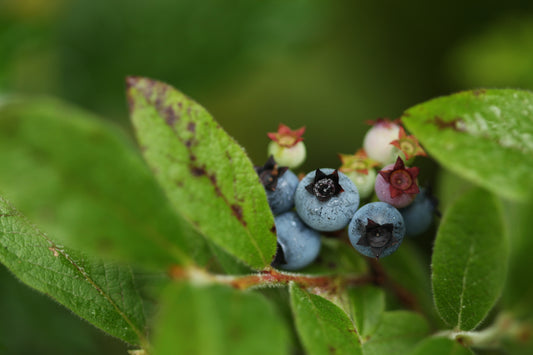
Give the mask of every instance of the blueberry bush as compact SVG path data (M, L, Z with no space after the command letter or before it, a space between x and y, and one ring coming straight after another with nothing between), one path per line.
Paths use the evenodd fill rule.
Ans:
M124 132L77 108L53 99L5 99L0 105L0 185L4 196L0 198L0 262L25 284L50 297L102 331L127 343L131 354L413 354L532 353L530 338L533 327L533 289L530 274L533 245L533 92L505 89L466 91L424 102L406 110L391 136L371 138L354 146L355 155L339 155L343 164L339 170L319 167L314 172L294 171L305 155L301 134L281 125L278 134L291 136L298 153L270 145L270 161L252 163L244 151L200 105L166 83L140 77L126 78L129 111L139 147L131 143ZM417 185L418 168L412 164L415 154L435 161L440 167L433 194ZM330 219L347 213L341 224L328 228L306 226L299 218L315 221L318 216L297 216L324 207ZM298 201L278 210L273 201L294 198ZM272 178L288 187L276 197ZM365 155L376 147L382 161L377 163ZM376 197L372 186L377 178L385 197ZM341 210L330 209L347 199L348 189L353 197ZM396 196L407 196L397 207L393 207ZM375 130L386 130L379 119ZM372 141L384 141L388 150ZM376 173L375 166L390 166ZM272 133L273 142L282 138Z

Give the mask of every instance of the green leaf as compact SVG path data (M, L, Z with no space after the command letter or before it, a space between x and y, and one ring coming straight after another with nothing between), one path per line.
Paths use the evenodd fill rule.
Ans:
M296 284L292 283L290 286L290 295L292 308L298 333L306 351L309 355L334 354L362 354L359 338L353 324L346 313L340 308L331 302L319 296L311 294L301 288Z
M363 343L363 355L370 355L397 354L406 354L421 340L428 334L429 330L428 326L424 318L419 314L406 311L391 311L383 313L380 323L367 342Z
M0 263L0 283L2 291L0 293L0 313L2 317L0 324L0 354L46 354L63 355L74 354L78 355L111 354L126 354L128 346L122 340L112 337L93 326L50 298L41 294L26 286L17 279Z
M235 258L229 254L223 249L217 245L209 241L209 246L212 252L213 256L215 256L222 273L234 275L241 275L253 273L253 270L239 260Z
M474 185L467 181L461 178L457 175L445 169L440 169L438 176L438 183L436 196L438 197L438 209L441 211L446 211L453 202L459 197L470 190Z
M383 291L379 288L371 286L365 286L348 290L348 295L355 326L356 329L360 337L366 341L373 332L378 324L382 315L385 310L385 296Z
M204 242L200 236L192 232L187 223L179 220L154 178L131 142L118 129L83 111L55 100L16 100L0 108L0 185L10 199L23 213L49 233L62 242L78 249L162 269L173 263L182 263L196 257Z
M482 189L475 189L458 198L444 215L436 238L432 261L432 280L435 304L439 313L445 322L454 327L461 330L472 330L482 321L493 306L500 295L505 279L507 265L508 249L502 218L501 206L494 196Z
M533 283L526 281L529 280L529 273L533 268L533 239L531 233L533 230L533 204L530 200L529 204L506 203L504 209L510 244L509 269L503 294L503 299L506 309L511 311L518 316L522 317L526 316L533 317L533 305L531 301L533 298Z
M230 354L234 355L265 354L287 354L289 349L289 339L287 327L274 307L261 295L253 292L241 292L222 285L201 285L185 283L174 283L169 286L162 295L160 312L156 319L154 331L154 347L158 355L168 354L173 355L207 355Z
M143 344L145 321L142 301L137 291L131 270L127 267L123 267L108 263L98 262L79 253L56 244L45 234L38 230L15 209L0 197L0 261L23 282L35 289L49 295L81 317L110 334L132 344Z
M213 119L205 109L169 85L151 79L130 77L127 81L131 116L144 156L175 208L203 234L230 253L254 268L260 269L270 264L276 250L276 237L273 217L268 206L265 192L250 161L243 150Z
M402 119L407 128L419 139L429 154L445 167L462 177L489 190L494 193L514 200L525 200L533 193L533 184L527 183L533 174L533 93L527 91L509 90L474 90L435 99L418 105L406 111Z
M412 355L425 355L429 354L434 355L464 355L473 354L472 351L459 344L459 343L448 338L438 337L431 337L424 340L419 343L411 354Z
M380 259L379 264L383 265L386 274L388 278L395 286L396 292L403 296L400 303L397 295L393 295L386 301L395 302L395 306L403 308L408 304L412 307L424 313L434 326L438 327L442 325L442 321L436 312L432 296L431 288L430 265L430 259L424 254L414 245L412 240L404 240L400 249L396 252L386 258Z

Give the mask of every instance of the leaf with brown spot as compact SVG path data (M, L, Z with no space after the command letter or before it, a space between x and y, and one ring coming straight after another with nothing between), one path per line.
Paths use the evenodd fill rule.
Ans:
M431 100L410 108L402 118L404 125L416 136L428 154L443 166L466 180L483 187L500 196L515 200L527 201L533 196L533 186L530 182L533 174L533 93L528 91L503 89L467 91Z
M93 115L73 106L54 99L18 99L5 102L0 108L0 185L12 202L32 220L44 229L50 231L59 242L86 252L113 259L142 265L151 269L166 270L171 264L204 263L210 258L204 239L185 221L176 214L153 176L157 169L150 171L131 140L122 131ZM141 146L141 151L150 148Z
M164 83L145 78L130 77L127 81L129 102L133 102L131 116L140 146L146 147L142 153L152 169L158 171L157 178L175 209L187 219L197 221L198 230L222 248L250 266L259 269L269 265L276 250L276 238L272 233L273 217L269 209L265 193L251 162L243 150L216 122L204 108L177 90ZM177 185L175 181L182 181L183 185Z

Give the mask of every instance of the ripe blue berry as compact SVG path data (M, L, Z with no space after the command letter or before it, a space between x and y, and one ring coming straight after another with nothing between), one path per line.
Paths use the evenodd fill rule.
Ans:
M358 210L353 217L348 227L349 238L351 243L357 251L366 256L378 258L388 256L397 250L403 240L405 233L405 226L403 218L398 210L389 204L384 202L373 202L365 205Z
M275 222L278 241L278 248L275 259L272 264L272 266L287 270L295 270L303 268L313 262L319 254L321 246L321 240L318 232L310 228L303 223L295 212L289 211L275 217Z
M335 231L343 228L347 225L357 209L359 205L359 192L353 182L344 174L332 169L319 169L309 173L300 181L296 190L295 197L295 206L298 214L303 221L309 226L320 231Z
M430 226L433 220L433 216L436 211L437 200L425 189L421 189L420 193L418 194L413 203L406 207L399 210L402 215L403 216L406 228L406 235L411 236L416 236L425 232Z
M294 194L299 182L297 176L286 167L279 167L271 155L263 167L256 167L256 170L265 188L268 202L272 212L275 215L288 211L294 207Z

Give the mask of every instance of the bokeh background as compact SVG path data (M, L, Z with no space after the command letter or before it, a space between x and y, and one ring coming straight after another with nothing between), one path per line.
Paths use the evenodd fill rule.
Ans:
M0 97L15 94L56 96L76 104L118 124L131 133L124 91L124 78L128 75L147 76L170 83L202 104L245 148L256 165L266 160L267 131L275 131L280 121L294 128L306 125L306 143L309 157L303 170L338 166L337 153L353 153L359 148L367 127L364 121L384 117L397 118L408 107L437 96L480 87L505 87L533 89L533 0L483 1L450 0L445 2L412 1L295 0L0 0ZM39 353L69 354L124 353L124 345L104 335L51 301L29 290L0 268L0 353L32 354Z

